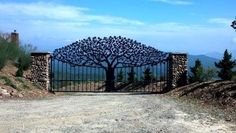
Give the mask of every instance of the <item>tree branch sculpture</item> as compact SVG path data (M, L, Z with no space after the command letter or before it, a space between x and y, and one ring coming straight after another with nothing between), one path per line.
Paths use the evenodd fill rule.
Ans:
M53 54L53 58L72 65L93 66L98 66L103 68L106 72L106 91L115 91L114 82L115 78L114 73L115 68L119 65L126 66L140 66L150 64L156 64L163 61L167 59L168 54L149 46L146 46L134 40L119 36L120 37L113 36L115 37L106 37L102 38L98 37L89 38L74 42L72 44L55 50Z

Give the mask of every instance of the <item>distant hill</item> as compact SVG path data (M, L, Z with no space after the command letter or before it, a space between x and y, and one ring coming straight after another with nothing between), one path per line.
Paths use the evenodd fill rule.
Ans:
M214 62L218 62L220 60L215 58L214 58L204 55L188 55L188 67L191 67L195 65L195 60L199 59L201 62L204 68L205 68L212 67L210 68L215 67Z

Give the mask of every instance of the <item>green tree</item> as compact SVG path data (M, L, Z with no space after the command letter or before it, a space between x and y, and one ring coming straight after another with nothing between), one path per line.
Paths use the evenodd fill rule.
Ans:
M204 81L206 81L213 80L216 76L216 72L215 68L209 68L205 70L204 69L203 77Z
M122 70L120 70L117 76L117 81L119 82L123 82L124 76L124 75Z
M198 58L195 62L195 66L194 67L190 67L191 75L189 79L191 83L195 82L199 82L197 81L202 82L203 80L203 68L200 60Z
M134 67L131 67L131 69L129 73L128 74L128 82L130 83L134 82L135 78L135 76Z
M232 58L232 54L228 53L228 52L227 48L224 53L223 59L221 60L217 63L215 61L215 65L218 69L219 67L218 76L223 80L231 80L233 76L233 72L232 70L236 64L236 61L231 59Z

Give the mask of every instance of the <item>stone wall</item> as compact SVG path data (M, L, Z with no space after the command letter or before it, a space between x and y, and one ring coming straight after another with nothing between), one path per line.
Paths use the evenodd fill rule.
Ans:
M169 65L168 82L168 88L172 89L177 87L187 85L188 81L187 68L187 54L174 53L170 53L169 58Z
M32 64L30 70L31 71L29 77L29 78L32 82L37 84L44 88L45 90L49 90L50 81L49 74L50 55L50 53L34 52L35 53L31 53L31 58Z

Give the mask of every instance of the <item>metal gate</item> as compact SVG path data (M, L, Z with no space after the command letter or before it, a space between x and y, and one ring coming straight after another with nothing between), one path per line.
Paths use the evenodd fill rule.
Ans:
M149 46L147 46L131 39L123 37L106 37L102 38L96 37L84 39L76 42L64 47L55 50L51 57L51 66L50 64L51 78L50 82L51 91L64 92L161 92L167 87L168 81L168 70L169 66L168 57L168 53L163 52Z
M106 70L103 68L95 66L83 66L70 64L60 61L56 59L52 58L51 61L51 91L58 92L105 92L106 84ZM157 64L152 64L141 66L135 66L117 67L114 74L115 78L114 80L115 88L112 92L129 92L158 93L163 91L167 88L168 76L168 66L169 64L167 60L164 61Z

